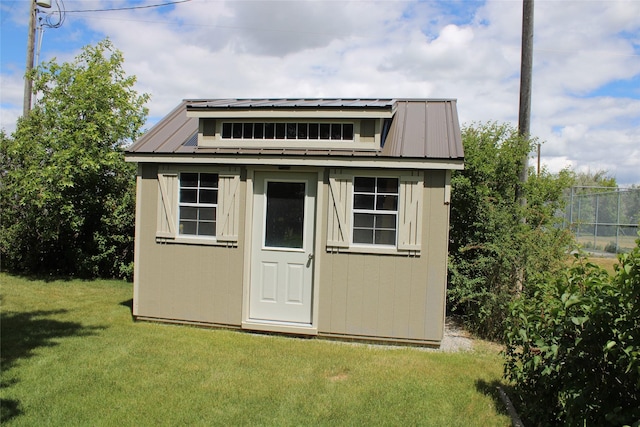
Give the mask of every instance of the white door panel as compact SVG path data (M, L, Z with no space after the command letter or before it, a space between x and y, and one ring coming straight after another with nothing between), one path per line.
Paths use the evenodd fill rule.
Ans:
M316 175L312 174L286 173L256 173L254 185L252 256L249 315L252 320L311 324L313 276L313 256L315 215Z

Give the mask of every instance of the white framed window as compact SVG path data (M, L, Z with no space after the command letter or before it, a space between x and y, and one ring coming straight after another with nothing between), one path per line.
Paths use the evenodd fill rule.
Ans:
M294 122L224 122L222 125L221 135L222 139L287 140L319 140L354 141L354 123L334 123L324 122L320 123Z
M178 231L180 235L215 237L216 233L216 211L218 207L218 174L214 173L186 172L182 172L179 176L179 224Z
M424 173L419 171L399 171L385 176L373 171L358 171L346 169L330 169L329 174L329 192L327 226L327 252L348 252L419 256L422 249L422 237Z
M353 230L352 243L357 244L391 246L396 246L397 240L399 178L375 177L353 177Z
M192 243L196 244L237 246L240 221L240 169L236 167L224 167L216 168L189 166L179 167L171 165L160 165L158 172L158 200L156 241L162 243Z

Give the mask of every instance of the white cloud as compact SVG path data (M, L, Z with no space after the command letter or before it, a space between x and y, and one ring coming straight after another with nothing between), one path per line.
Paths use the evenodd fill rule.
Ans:
M518 1L459 2L261 1L194 1L177 5L173 10L147 9L74 18L73 23L86 25L98 35L107 35L124 54L126 71L138 77L138 90L151 93L150 123L168 113L182 98L237 97L456 97L462 123L493 120L517 123L522 2ZM628 97L589 95L611 83L640 76L640 1L617 0L613 1L536 1L535 17L532 134L547 142L542 147L543 162L553 171L569 165L576 168L606 169L616 174L619 183L640 182L640 136L640 101L630 88ZM10 128L14 120L11 105L21 105L21 93L4 97L7 78L3 67L2 127ZM59 52L70 57L78 51Z

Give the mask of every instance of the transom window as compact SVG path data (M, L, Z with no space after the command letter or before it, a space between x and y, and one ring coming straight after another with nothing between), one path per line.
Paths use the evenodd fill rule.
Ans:
M212 173L184 173L180 173L179 194L179 234L184 235L207 236L215 236L216 232L216 213L218 202L218 174Z
M398 210L399 178L365 177L355 177L353 183L353 243L360 244L385 245L396 245Z
M346 140L350 141L354 139L354 128L352 123L309 123L277 122L226 122L222 124L222 139L250 139L267 140L276 139L319 140Z

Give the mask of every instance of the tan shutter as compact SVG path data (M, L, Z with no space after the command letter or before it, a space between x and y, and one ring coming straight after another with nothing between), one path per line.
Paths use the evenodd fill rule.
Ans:
M398 250L403 251L410 251L419 254L421 248L423 196L424 183L423 174L413 176L400 176L400 199L398 241Z
M237 243L238 239L239 219L240 176L240 172L237 168L226 172L221 172L219 175L218 206L216 216L216 237L218 241L232 242Z
M158 173L158 183L159 191L157 214L157 226L156 237L163 239L174 239L176 235L176 228L177 222L176 217L178 198L178 174L174 171L169 171L161 167Z
M347 174L343 174L338 170L331 170L329 176L328 224L327 231L327 245L328 249L335 248L345 248L349 247L351 227L351 214L350 210L352 187L352 176Z

